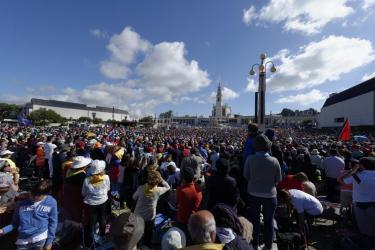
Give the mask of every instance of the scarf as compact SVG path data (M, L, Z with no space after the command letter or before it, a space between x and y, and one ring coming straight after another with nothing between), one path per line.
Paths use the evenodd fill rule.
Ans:
M74 172L70 169L69 169L66 175L66 178L68 178L81 173L85 173L85 171L86 170L82 169L78 171Z
M104 181L104 175L95 175L88 177L89 179L89 183L95 187L100 186Z

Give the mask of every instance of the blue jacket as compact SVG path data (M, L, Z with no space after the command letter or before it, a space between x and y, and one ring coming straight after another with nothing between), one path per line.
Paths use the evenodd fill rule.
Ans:
M250 155L254 155L256 152L254 146L254 144L255 136L249 136L246 141L245 144L243 154L243 163L244 165L246 161L248 156Z
M35 207L33 206L33 202L30 200L21 201L18 205L14 213L13 217L12 224L9 225L3 228L5 234L11 231L15 228L18 228L18 238L23 239L27 239L33 236L38 235L48 230L48 234L47 239L45 245L51 245L54 239L58 221L57 205L56 201L52 196L48 195L42 202Z

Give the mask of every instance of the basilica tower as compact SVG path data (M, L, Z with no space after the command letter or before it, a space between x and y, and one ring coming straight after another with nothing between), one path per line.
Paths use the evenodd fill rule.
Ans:
M221 84L219 81L219 83L216 96L215 113L215 117L220 118L223 116L223 104L222 97Z

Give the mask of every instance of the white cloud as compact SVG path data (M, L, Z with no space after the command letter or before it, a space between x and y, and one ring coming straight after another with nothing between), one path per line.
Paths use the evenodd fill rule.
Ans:
M362 77L362 81L365 81L375 77L375 71L372 73L367 74L367 73Z
M258 89L258 87L255 82L254 79L250 78L248 78L248 83L246 87L245 92L256 92Z
M375 0L364 0L363 2L363 6L361 7L365 10L368 10L373 7L375 6Z
M111 55L109 60L106 60L101 63L101 72L106 76L112 79L126 79L130 72L129 65L134 63L137 54L141 52L145 52L152 46L149 42L141 38L139 34L133 31L131 27L127 27L119 34L113 35L110 40L109 44L107 45L107 49L109 50Z
M285 104L286 103L296 103L300 105L306 106L316 102L321 101L326 99L328 95L327 93L323 93L316 89L314 89L309 92L302 94L292 95L284 97L282 97L275 101L275 103Z
M31 97L83 103L90 105L95 105L120 108L129 110L130 114L137 117L152 114L155 107L163 103L178 103L180 97L196 92L209 85L211 81L208 72L200 69L198 62L194 60L188 60L186 47L183 42L162 42L154 45L144 39L137 33L128 26L121 33L112 36L107 47L110 52L109 58L103 61L101 67L101 72L106 76L112 79L121 79L116 82L104 82L97 84L90 84L81 89L74 88L56 89L47 89L49 93L38 91L38 88L30 88L26 97L8 96L6 100L15 103L29 101ZM205 102L194 96L191 100L198 103ZM230 98L233 98L233 93L229 91ZM45 93L41 96L39 93Z
M301 32L307 34L313 34L318 33L329 23L346 17L350 14L354 12L353 8L347 5L351 0L270 0L267 4L260 9L259 13L255 15L256 18L260 21L269 22L282 23L285 30L289 31L291 30ZM243 18L245 22L245 11ZM252 21L250 17L249 22Z
M330 36L318 42L312 42L301 48L299 52L295 54L291 54L288 50L282 50L270 59L276 59L275 61L277 72L273 74L267 80L267 84L271 91L278 91L297 90L314 87L329 81L339 80L342 74L350 72L371 62L375 59L375 53L370 40L355 38L349 38L341 36Z
M183 42L161 42L163 43L156 44L146 55L144 60L137 67L137 72L140 77L140 85L144 87L145 91L150 95L159 97L168 101L170 98L180 96L187 93L197 91L209 85L211 81L207 72L200 69L197 61L193 60L189 61L185 57L187 53Z
M227 88L228 87L223 87L222 93L223 97L223 100L229 100L238 98L240 95L240 94L231 89Z
M238 98L240 95L239 93L231 89L226 87L222 87L222 97L224 101L226 101ZM212 91L210 97L211 101L211 102L215 102L217 92L215 91L213 93Z
M252 21L252 20L256 18L256 10L254 6L251 6L251 7L247 9L243 9L243 16L242 20L246 25L250 25Z
M91 29L90 32L90 34L96 38L100 39L105 38L109 37L108 36L108 34L106 32L99 29Z

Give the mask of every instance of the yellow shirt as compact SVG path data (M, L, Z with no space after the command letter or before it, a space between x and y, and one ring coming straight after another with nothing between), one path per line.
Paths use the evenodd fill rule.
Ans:
M203 243L205 244L194 245L187 247L181 249L185 250L222 250L224 246L224 244L210 243Z

